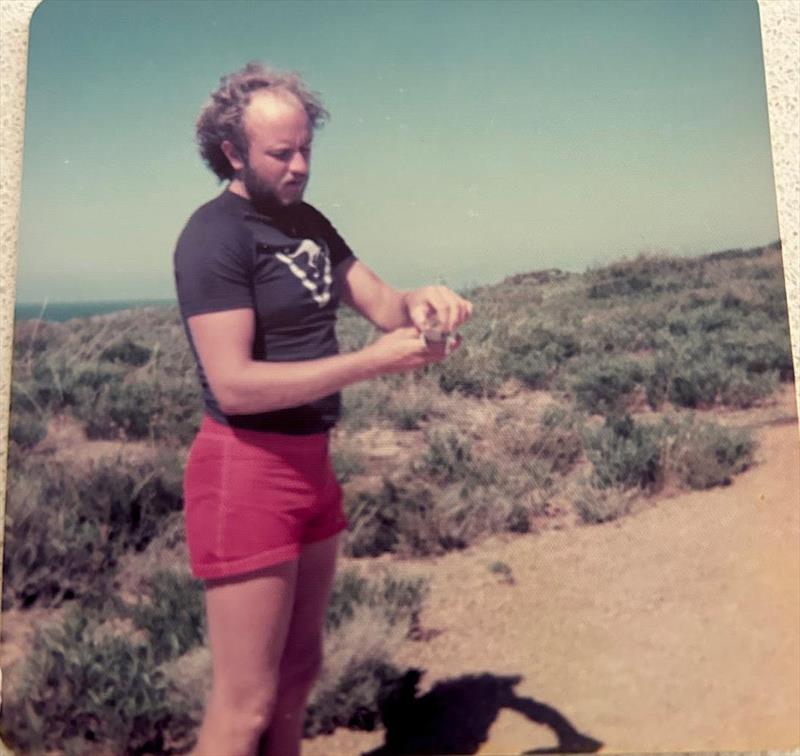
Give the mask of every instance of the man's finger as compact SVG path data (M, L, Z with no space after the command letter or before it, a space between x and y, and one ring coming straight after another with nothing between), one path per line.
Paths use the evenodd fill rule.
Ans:
M410 308L409 315L416 328L423 331L428 325L431 309L428 303L422 303Z

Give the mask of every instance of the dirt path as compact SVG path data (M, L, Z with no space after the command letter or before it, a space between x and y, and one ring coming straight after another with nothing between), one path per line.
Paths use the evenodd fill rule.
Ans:
M407 642L398 661L424 670L420 693L445 680L456 680L449 694L452 707L460 709L449 726L453 737L440 736L439 753L454 753L461 736L462 753L513 754L555 747L573 729L604 744L602 751L786 750L800 746L800 461L797 422L786 422L761 429L757 465L726 487L660 500L657 506L613 524L543 533L533 538L493 539L469 550L424 563L398 563L398 572L428 575L432 587L422 619L424 627L443 632L425 643ZM383 733L340 732L304 743L304 756L358 755L383 743ZM514 583L504 582L487 567L498 560L510 566ZM511 700L515 693L517 710L496 707ZM413 728L423 729L425 711L421 710ZM497 679L503 676L521 676L517 685Z

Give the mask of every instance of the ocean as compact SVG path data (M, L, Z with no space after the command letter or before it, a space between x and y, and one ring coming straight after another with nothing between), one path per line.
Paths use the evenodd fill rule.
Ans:
M148 307L163 307L176 306L177 301L168 299L141 299L137 300L127 300L70 302L20 303L15 306L15 322L39 318L47 321L62 322L76 318L82 318L130 309Z

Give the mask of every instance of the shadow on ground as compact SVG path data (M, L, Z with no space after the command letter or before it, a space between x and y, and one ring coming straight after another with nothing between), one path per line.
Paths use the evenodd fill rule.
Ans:
M417 685L422 675L419 670L410 670L382 702L381 715L386 731L385 744L361 756L419 756L437 754L475 754L488 737L488 731L502 708L509 708L527 717L531 722L549 727L557 738L557 745L550 748L525 751L526 754L565 753L591 753L600 750L602 743L577 731L573 725L553 707L524 696L518 696L512 689L522 680L521 676L497 676L490 674L464 676L438 683L427 694L417 697Z

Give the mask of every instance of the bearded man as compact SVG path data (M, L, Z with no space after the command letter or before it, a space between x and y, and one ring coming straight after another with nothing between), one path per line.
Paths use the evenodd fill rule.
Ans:
M425 341L422 332L434 322L438 333L452 336L471 315L471 303L442 286L400 292L382 281L356 256L326 218L302 199L309 179L313 133L328 116L318 97L295 75L252 64L222 79L197 120L197 139L203 159L220 180L228 182L223 192L193 213L180 236L173 260L180 309L204 394L205 416L189 453L184 482L186 535L193 575L203 580L214 681L194 753L204 756L238 755L298 756L306 700L321 667L323 624L333 578L340 534L347 526L340 489L329 459L329 432L339 418L342 387L393 372L411 371L444 359L448 350ZM343 301L385 333L360 351L339 355L335 332L336 310Z

